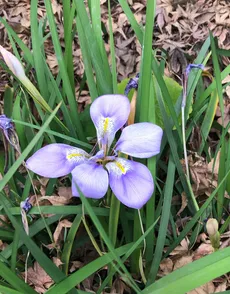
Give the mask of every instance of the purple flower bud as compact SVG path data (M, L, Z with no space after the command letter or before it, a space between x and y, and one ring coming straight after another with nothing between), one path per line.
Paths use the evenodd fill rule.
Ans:
M189 64L186 68L186 73L185 71L186 76L188 76L190 72L193 68L197 68L203 70L204 70L204 65L202 64Z
M13 125L12 120L5 115L3 114L4 115L0 115L0 129L4 130L3 131L4 136L9 143L20 153L20 147L18 138Z
M131 78L127 84L124 92L126 96L127 96L132 89L136 89L138 88L139 74L139 73L133 78Z
M27 213L32 207L32 205L29 201L29 197L27 197L24 202L23 200L20 204L21 209L22 209Z
M9 118L5 116L7 115L2 114L4 115L0 115L0 128L4 130L6 130L10 128L13 128L12 120Z
M184 108L186 104L187 88L188 77L191 70L195 68L199 69L204 70L204 65L202 64L189 64L186 68L186 69L183 76L183 96L182 103L181 107Z

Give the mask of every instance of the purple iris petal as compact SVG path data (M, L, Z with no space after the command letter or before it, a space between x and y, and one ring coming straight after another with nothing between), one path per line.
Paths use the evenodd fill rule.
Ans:
M112 190L115 195L121 202L127 206L132 208L139 209L149 200L154 190L154 186L152 176L150 172L146 166L140 163L121 158L117 158L116 161L106 164L106 167L109 173L109 180L110 186Z
M40 175L44 177L55 178L69 174L76 166L88 160L89 155L84 150L77 148L64 144L50 144L40 149L27 160L26 163L27 168Z
M163 133L163 130L158 126L151 123L144 122L142 123L138 123L128 126L124 128L118 141L116 145L116 151L120 151L128 155L133 156L139 158L148 158L154 156L160 152L161 141Z
M95 161L98 159L100 159L104 158L104 150L101 150L99 151L93 156L88 160L93 161L91 160Z
M79 196L79 194L76 185L77 184L79 188L85 197L93 198L98 199L103 197L106 193L108 189L108 175L107 171L103 168L103 166L93 162L89 162L91 163L80 164L82 165L76 167L72 172L72 192L73 196Z
M115 133L125 124L128 118L130 111L130 103L127 97L122 95L104 95L97 98L92 104L90 110L90 114L96 128L99 146L105 145L110 146L115 137Z

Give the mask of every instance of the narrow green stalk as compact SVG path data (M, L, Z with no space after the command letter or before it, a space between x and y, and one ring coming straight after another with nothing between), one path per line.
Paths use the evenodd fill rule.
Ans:
M156 0L147 0L146 19L146 25L144 35L143 48L141 68L140 75L138 92L137 103L137 116L139 111L141 116L137 119L141 121L146 121L147 116L148 118L149 106L150 83L152 76L151 66L152 60L152 37L153 33L154 21L156 5Z
M155 114L154 103L150 103L150 100L154 98L149 95L153 93L149 90L152 84L152 72L151 68L152 60L152 39L154 23L156 4L155 0L147 0L146 17L146 24L144 33L143 46L142 59L141 66L139 83L138 88L137 105L136 112L136 120L144 122L145 121L149 121L149 116L150 106L151 104L151 112L153 112L153 122L155 118ZM139 219L138 215L135 211L134 224L134 228L133 241L137 240L141 235L141 231ZM132 269L135 273L139 271L139 263L140 251L136 250L132 256ZM152 242L147 244L151 246L147 249L148 258L150 259L151 251L153 252L153 246ZM154 198L150 202L148 210L152 209L154 212ZM152 223L154 216L148 219L147 229ZM151 171L154 176L155 173L155 165L151 165L152 170ZM150 240L150 238L147 239Z
M104 241L107 246L108 250L112 253L113 257L116 261L119 266L121 267L122 271L124 271L124 275L122 275L130 286L137 292L135 293L140 293L140 291L138 287L130 274L121 260L117 255L113 245L112 245L111 241L109 237L106 233L98 218L95 213L93 209L89 203L86 197L82 194L80 190L79 191L80 197L85 207L86 211L88 211L89 214L93 222Z
M111 242L114 247L115 248L116 248L117 234L118 225L120 209L120 201L116 198L114 194L112 193L111 197L111 201L109 217L109 232L108 234ZM112 264L108 266L108 271L109 273L114 270L112 269L114 268ZM110 286L112 286L113 276L111 276L110 283L109 281Z
M63 15L64 31L65 49L65 53L64 55L66 67L73 93L75 92L74 75L73 55L72 52L72 30L73 22L75 14L75 7L71 6L71 2L70 0L67 0L63 1Z
M17 257L18 249L18 245L20 240L20 236L19 231L15 231L14 235L14 239L12 243L13 245L12 249L11 262L11 268L12 272L15 272L16 271Z
M38 22L37 12L38 6L38 0L32 0L31 3L31 34L32 40L33 56L36 74L40 92L41 92L41 96L45 98L47 102L48 96L48 88L46 76L44 72L45 69L43 65L43 59L41 47L42 47L41 41L41 37L39 33Z
M226 143L225 139L222 135L221 140L222 138L222 144L220 152L220 158L218 174L218 183L220 183L224 177L226 173L226 147L225 149ZM223 212L224 202L225 198L224 198L226 187L226 180L225 182L220 189L217 195L217 211L218 221L220 221L222 217Z
M133 234L133 239L135 243L138 239L139 239L142 234L141 229L139 215L138 210L135 210L134 213L134 220L133 229L134 227ZM139 260L141 252L140 249L137 249L132 253L131 258L131 272L134 273L139 273Z
M158 271L159 266L161 261L163 250L165 245L165 241L168 227L171 209L171 202L173 193L173 189L175 173L175 165L172 159L172 156L170 156L169 161L167 173L167 177L165 185L164 196L164 202L163 204L159 230L158 235L157 241L156 248L149 273L148 278L148 285L153 282L155 281Z
M111 9L111 5L110 0L108 0L108 4L109 22L109 32L110 48L112 64L112 74L113 92L114 94L118 93L117 80L116 62L115 50L114 41L113 33L112 22Z
M143 241L149 234L153 229L157 223L159 219L157 219L139 239L134 243L133 244L132 248L129 249L122 258L122 261L125 262L129 257L135 249L137 249ZM97 294L103 293L102 292L105 288L112 276L113 275L114 275L116 270L115 267L113 269L106 278L101 285L97 292Z
M92 65L92 62L89 50L82 26L79 17L76 17L76 20L78 32L80 46L81 48L82 56L84 64L86 79L87 77L87 82L89 89L92 101L93 101L98 97L98 93L97 86L98 86L95 81L94 73Z
M77 214L70 229L67 237L65 241L61 259L63 263L63 269L66 275L68 275L69 265L70 258L73 244L78 229L81 223L82 216Z
M148 202L146 206L146 230L154 223L156 216L155 206L155 202L156 188L155 188L152 196ZM146 251L145 255L146 261L146 273L148 272L150 264L151 264L153 256L155 237L154 230L153 233L149 234L146 238ZM150 84L150 91L149 112L149 117L148 121L152 123L155 123L155 108L156 94L154 90L153 79L151 79ZM152 158L147 159L147 165L152 175L154 180L156 179L156 157L152 157Z
M116 198L114 194L112 193L111 197L111 201L109 219L109 235L111 242L115 248L117 237L117 232L119 216L120 208L120 201Z
M226 148L227 152L226 157L227 158L226 163L226 169L227 171L230 167L230 141L229 139L226 143ZM230 176L229 176L226 181L226 190L230 195Z
M80 140L85 141L86 139L83 130L79 115L77 111L77 104L75 96L75 94L72 90L66 67L64 60L62 51L56 26L54 16L52 9L51 2L47 0L45 0L45 6L47 11L47 15L49 22L50 29L54 47L57 58L61 76L63 83L63 88L67 97L70 108L69 107L70 113L70 115L73 123L76 128L78 137Z

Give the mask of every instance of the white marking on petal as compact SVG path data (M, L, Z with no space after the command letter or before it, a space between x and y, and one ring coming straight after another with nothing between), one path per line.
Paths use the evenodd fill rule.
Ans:
M128 161L121 158L117 158L114 162L109 163L105 166L108 168L109 172L113 172L114 173L118 176L126 175L127 171L131 169L131 167Z
M83 162L89 158L89 157L88 153L81 149L75 148L71 149L69 149L66 154L66 159L70 161L74 161L74 162L78 163L82 161Z
M108 135L114 132L114 120L112 118L100 116L102 117L99 119L98 128L98 139L100 140L104 138L106 134L108 137Z

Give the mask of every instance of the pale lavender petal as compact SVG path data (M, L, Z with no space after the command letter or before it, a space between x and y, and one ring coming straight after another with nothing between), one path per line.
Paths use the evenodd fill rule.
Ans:
M151 123L144 122L142 123L138 123L128 126L124 128L118 141L115 147L116 151L120 151L128 155L133 156L139 158L148 158L153 156L159 153L162 139L163 131L160 127Z
M25 74L24 69L21 63L12 53L8 51L4 48L1 45L0 47L0 53L1 53L6 64L13 73L14 75L20 79L21 79L25 78Z
M132 208L139 209L149 200L154 190L154 186L152 176L150 172L146 166L140 163L125 159L121 158L117 158L116 161L105 164L109 174L109 183L112 190L114 194L121 202L127 206Z
M101 151L98 151L95 155L90 158L90 161L95 161L99 159L102 159L104 156L104 150L99 150Z
M98 199L103 197L106 193L108 189L108 175L107 171L103 168L103 166L93 162L87 162L89 163L81 164L82 165L76 167L72 172L72 192L73 196L79 196L78 190L77 189L76 184L85 197Z
M115 137L115 133L125 124L128 118L130 111L130 103L127 97L122 95L104 95L97 98L92 104L90 110L90 114L96 128L97 132L98 141L100 148L104 145L110 146Z
M55 178L67 175L78 165L88 160L89 155L84 150L77 148L64 144L50 144L40 149L27 160L26 163L27 168L31 170L39 175L44 177Z

